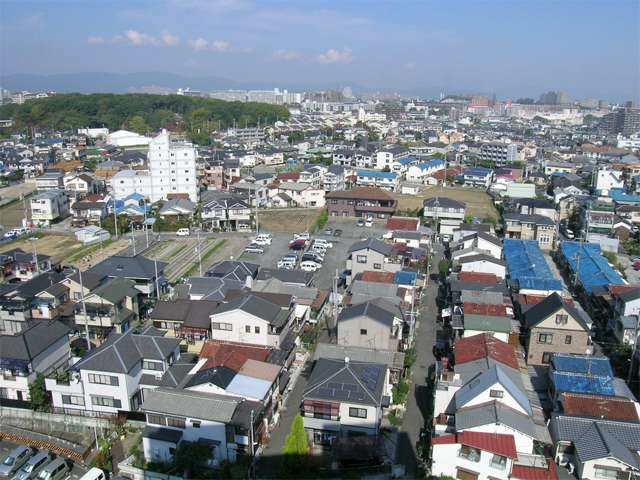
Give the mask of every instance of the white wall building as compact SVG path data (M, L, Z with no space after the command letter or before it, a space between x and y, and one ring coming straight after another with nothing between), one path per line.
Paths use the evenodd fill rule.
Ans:
M144 146L149 145L152 140L151 138L137 134L137 133L124 130L118 130L107 135L107 144L113 145L117 147L121 147Z

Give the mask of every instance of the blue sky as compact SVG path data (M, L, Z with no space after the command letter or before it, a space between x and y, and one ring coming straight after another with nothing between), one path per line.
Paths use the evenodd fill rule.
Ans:
M145 0L113 1L106 0L50 1L0 0L0 69L3 74L24 73L50 74L84 72L169 72L192 76L217 76L260 85L326 87L353 85L372 90L407 92L495 92L500 98L536 95L550 89L564 90L578 98L594 97L618 100L640 97L640 0L589 1L517 1L427 1L381 0L359 1Z

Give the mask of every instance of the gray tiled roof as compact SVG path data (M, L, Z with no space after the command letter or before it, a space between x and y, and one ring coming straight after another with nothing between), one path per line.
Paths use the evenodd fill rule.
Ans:
M522 414L497 401L494 401L489 403L461 409L456 412L455 417L456 430L462 431L480 426L498 424L507 426L532 438L536 438L537 434L536 427L531 417Z
M362 347L341 345L325 343L319 343L316 347L314 354L314 361L323 358L338 360L343 360L347 357L356 362L367 362L384 364L393 369L402 369L404 365L404 353L395 351L373 349Z
M226 423L230 422L238 405L242 400L231 396L222 395L178 389L169 389L162 387L157 389L146 392L144 401L140 409L146 412L152 412L180 416L187 415L191 418Z
M133 281L123 278L116 277L110 279L106 282L95 289L91 294L97 296L115 304L127 297L132 298L136 298L140 293L135 287ZM83 286L84 284L84 275L83 277Z
M302 286L308 286L311 282L313 275L311 272L307 272L300 270L293 270L266 268L261 268L256 278L258 280L267 280L274 277L284 283L301 285Z
M568 314L582 326L584 330L589 330L589 327L586 322L591 320L584 317L584 315L576 308L565 301L555 292L544 300L531 308L526 312L525 321L526 325L530 328L534 327L540 322L562 308L566 310Z
M222 305L216 310L215 314L236 310L241 310L264 320L276 327L282 327L288 320L289 312L270 302L253 294L249 294Z
M207 272L207 276L235 280L244 283L248 276L255 278L259 269L259 265L245 262L226 260L217 263L210 268Z
M342 401L347 403L380 406L382 400L387 366L382 364L339 360L321 358L317 360L302 398L333 401Z
M507 266L505 262L488 255L484 254L473 255L464 257L457 261L461 264L471 263L477 261L488 261L488 262L503 266Z
M368 249L372 250L387 256L391 255L393 248L392 246L379 240L370 238L363 241L356 242L349 248L348 253L361 250Z
M245 282L238 281L230 278L204 277L191 277L186 280L185 285L187 285L189 295L202 296L201 300L223 300L226 296L229 290L240 290L245 286Z
M344 308L340 313L338 317L338 324L357 317L365 316L391 328L396 314L388 308L383 308L380 304L373 301L368 301L363 303ZM397 315L401 315L398 309Z
M66 325L58 321L47 321L39 320L28 322L23 330L16 335L0 335L0 358L30 361L46 350L61 338L67 336L70 330Z
M114 277L134 278L145 279L150 279L155 277L155 267L154 262L141 255L134 256L136 257L114 256L110 257L99 263L90 269L89 272ZM157 267L158 273L160 276L167 264L166 262L157 262Z

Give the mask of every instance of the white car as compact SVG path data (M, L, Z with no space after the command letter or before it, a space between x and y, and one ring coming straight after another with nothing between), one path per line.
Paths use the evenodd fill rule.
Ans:
M277 264L277 268L280 269L291 270L295 268L295 262L282 259L284 260L280 260Z
M323 256L323 258L326 253L326 248L323 247L318 245L319 246L313 245L309 251L310 252Z
M188 228L181 228L176 231L176 236L189 236L190 234L190 229Z
M271 245L271 240L267 238L258 236L252 242L258 245L263 246Z
M332 248L333 246L332 242L330 242L324 239L318 239L314 240L314 246L316 246L316 245L324 247L325 249Z
M302 232L304 233L295 234L294 236L294 240L297 240L302 239L306 241L309 241L310 239L310 234L307 232Z
M365 222L365 226L368 227L372 227L373 223L374 222L370 219L367 219Z
M308 260L309 261L305 261L300 264L300 269L304 271L310 272L314 272L318 270L321 266L315 262Z

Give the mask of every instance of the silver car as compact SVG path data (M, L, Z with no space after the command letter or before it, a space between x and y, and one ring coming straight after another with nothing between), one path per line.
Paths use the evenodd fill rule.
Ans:
M39 452L29 459L15 475L12 480L30 480L35 479L39 471L53 460L53 456L48 451L44 450Z
M11 477L26 463L33 453L33 450L29 447L21 445L10 452L0 465L0 477Z

